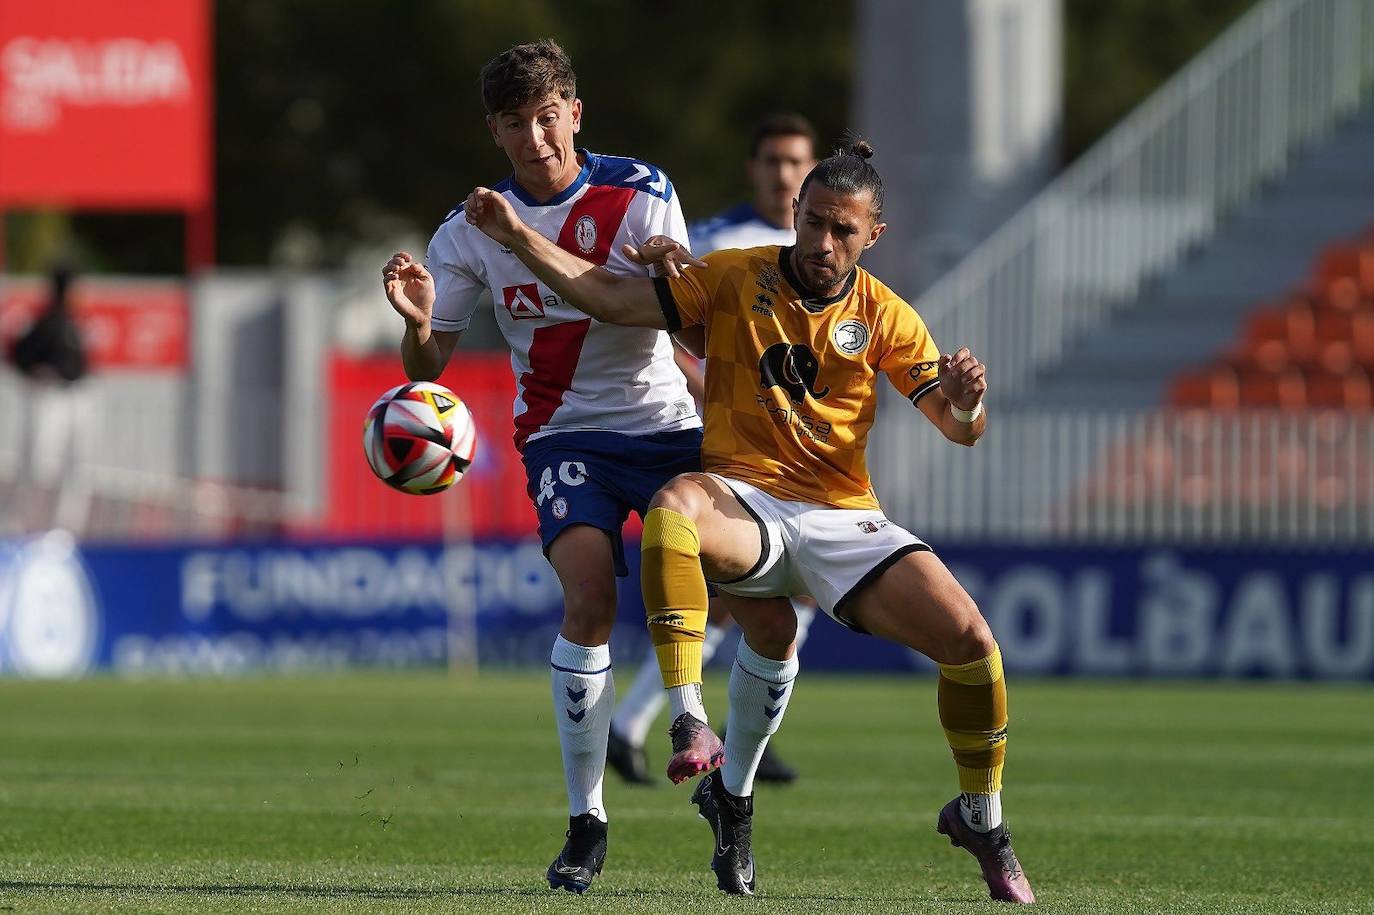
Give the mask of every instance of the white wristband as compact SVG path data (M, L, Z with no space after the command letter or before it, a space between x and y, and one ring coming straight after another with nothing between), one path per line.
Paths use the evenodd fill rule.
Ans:
M983 413L983 405L981 401L977 404L973 410L969 411L961 409L951 401L950 406L952 416L958 421L962 423L970 424L977 420Z

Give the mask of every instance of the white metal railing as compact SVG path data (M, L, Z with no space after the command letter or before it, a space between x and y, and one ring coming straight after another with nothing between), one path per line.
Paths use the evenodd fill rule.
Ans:
M197 478L190 472L188 406L181 382L152 378L99 378L69 389L30 383L13 373L0 371L0 537L58 526L90 538L137 539L195 536L211 537L272 532L302 513L299 499L279 488Z
M1374 543L1374 414L1293 412L1123 411L1003 411L990 417L988 435L972 450L950 444L918 417L878 425L871 450L878 492L888 515L931 540L1226 543L1231 542Z
M1367 0L1269 0L1249 12L915 303L937 340L966 344L997 372L1000 386L1015 388L1029 384L1037 370L1058 361L1069 342L1133 301L1142 284L1174 265L1193 246L1211 237L1220 218L1285 170L1304 144L1330 131L1368 99L1374 80L1374 4Z

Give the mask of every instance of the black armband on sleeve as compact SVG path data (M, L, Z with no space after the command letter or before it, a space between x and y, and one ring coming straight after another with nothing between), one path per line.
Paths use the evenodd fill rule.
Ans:
M653 277L652 281L660 306L664 315L668 333L675 333L682 329L682 323L667 277Z

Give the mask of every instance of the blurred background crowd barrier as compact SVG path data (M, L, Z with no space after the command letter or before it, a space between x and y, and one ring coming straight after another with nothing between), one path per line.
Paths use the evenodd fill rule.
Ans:
M943 346L969 345L989 366L991 431L973 452L948 446L897 397L884 399L868 461L888 514L932 543L992 621L1011 669L1044 674L1374 678L1374 7L1359 0L1233 2L1187 63L1092 145L1065 128L1064 84L1081 95L1081 46L1106 4L975 2L912 4L866 0L839 8L848 38L815 78L848 78L849 108L788 70L781 87L760 77L715 111L724 131L776 106L812 110L825 131L848 125L875 137L893 228L873 252L871 268L913 302ZM296 76L278 112L302 138L291 156L263 138L263 246L239 239L252 182L233 182L254 143L248 104L232 83L246 37L291 15L268 4L149 3L138 15L71 0L59 12L0 0L0 204L8 271L0 276L0 347L9 354L52 296L38 244L54 210L176 210L185 220L128 224L162 254L120 245L114 217L63 223L79 250L120 250L112 269L78 271L68 295L90 368L66 384L0 367L0 672L21 675L216 673L370 665L543 663L562 612L557 581L541 554L511 427L511 364L491 321L474 324L443 381L467 401L479 425L478 460L461 485L439 498L401 496L372 478L359 447L363 413L380 392L404 380L396 349L401 327L381 296L376 270L397 246L416 250L461 191L502 171L486 146L406 213L379 214L367 160L321 160L327 179L353 187L355 211L373 214L355 239L328 236L320 189L302 187L296 224L275 182L334 116L328 79ZM690 167L670 150L706 129L687 116L679 126L645 121L620 149L664 164L694 217L741 189L723 164ZM472 78L487 56L534 34L473 10L475 37L452 78L457 134L483 137ZM809 668L888 669L920 666L904 651L834 628L804 649ZM573 36L560 34L580 66L591 135L617 141L636 111ZM623 584L616 656L639 657L647 640L634 572ZM302 3L292 27L305 28L325 7ZM923 79L928 69L970 74L952 85ZM148 170L145 152L155 144L172 167ZM403 150L383 151L400 175L412 172ZM162 124L159 145L140 126L144 116ZM350 156L377 146L361 128ZM1060 145L1079 156L1060 171ZM352 255L309 258L332 245Z

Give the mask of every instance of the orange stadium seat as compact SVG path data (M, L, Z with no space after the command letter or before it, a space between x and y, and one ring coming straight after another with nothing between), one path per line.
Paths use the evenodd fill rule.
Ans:
M1336 244L1327 248L1321 256L1316 269L1316 280L1320 286L1328 286L1337 280L1346 279L1353 280L1356 289L1368 296L1374 296L1374 239L1360 243Z
M1294 359L1303 360L1310 358L1316 348L1316 311L1305 298L1295 298L1279 307L1267 308L1252 315L1247 323L1246 336L1249 340L1277 339L1286 341L1288 351Z
M1234 409L1239 404L1239 393L1236 372L1228 366L1219 365L1178 376L1173 385L1168 399L1173 405L1184 408Z
M1308 408L1345 411L1374 409L1374 240L1374 222L1366 238L1358 242L1330 245L1320 256L1305 287L1255 310L1246 320L1242 338L1216 356L1211 364L1177 376L1169 389L1168 402L1176 407L1224 409L1247 408L1297 410Z
M1241 407L1299 409L1306 405L1306 393L1303 375L1290 367L1274 373L1256 368L1241 373L1239 380L1239 403Z
M1374 395L1369 376L1363 369L1357 368L1341 371L1326 371L1319 368L1309 373L1306 379L1307 402L1310 407L1320 409L1355 410L1369 410L1374 404Z
M1351 347L1355 361L1361 364L1374 364L1374 310L1348 311L1323 310L1317 317L1315 337L1319 351L1334 343L1346 343Z

